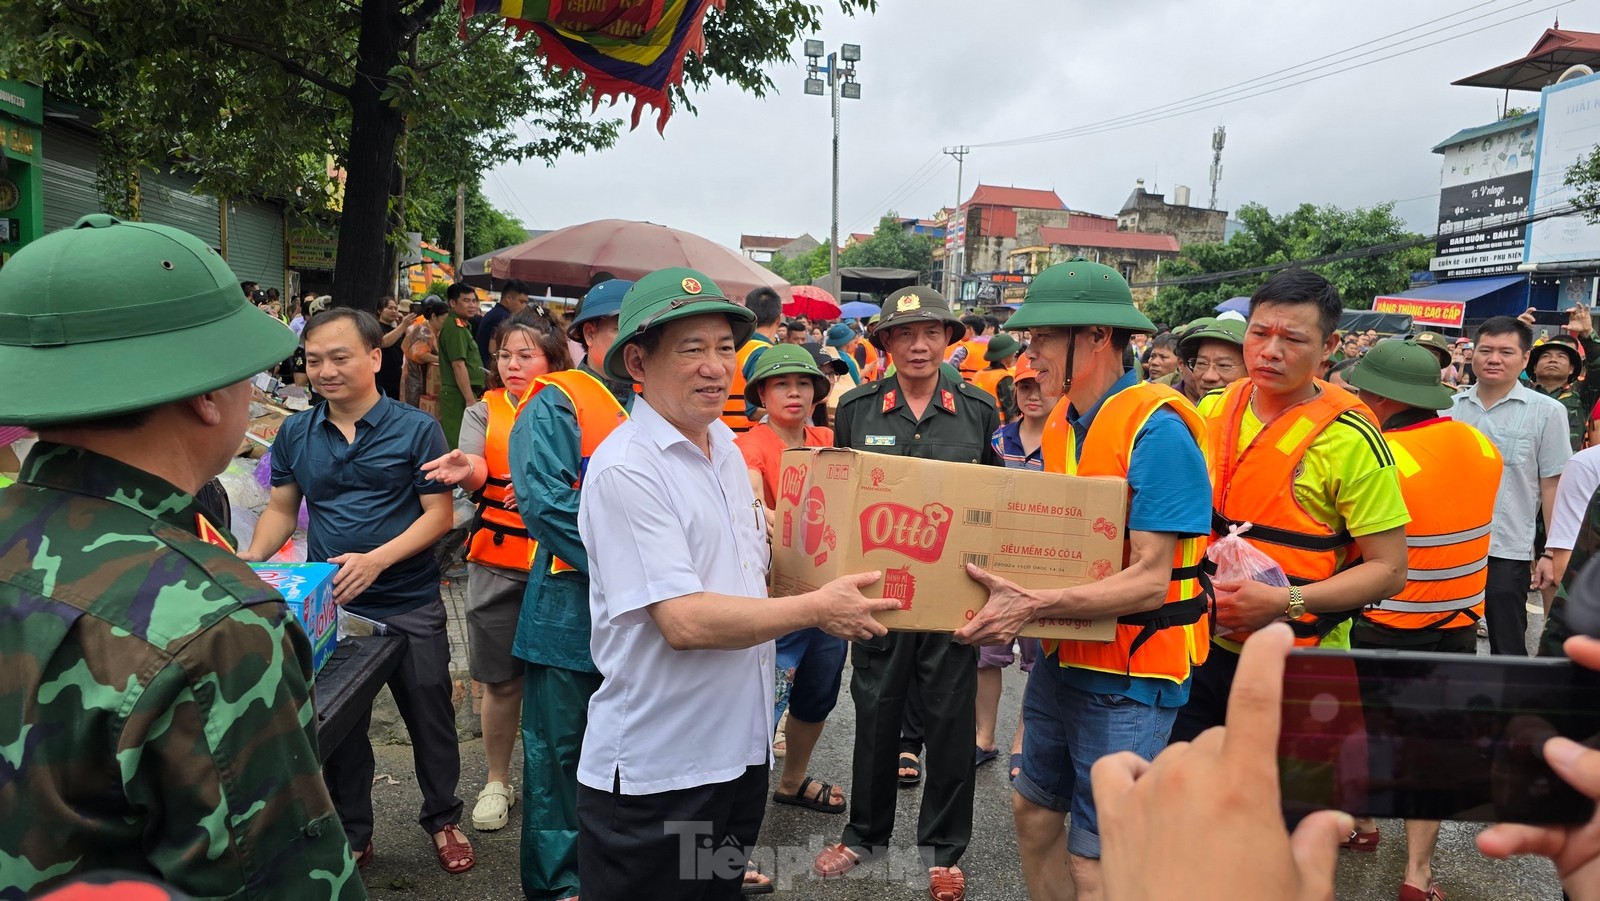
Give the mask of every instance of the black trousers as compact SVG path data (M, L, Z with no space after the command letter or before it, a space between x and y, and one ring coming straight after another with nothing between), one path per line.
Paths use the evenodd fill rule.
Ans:
M1193 670L1189 701L1178 712L1169 740L1169 744L1185 741L1192 741L1208 728L1225 724L1228 697L1239 661L1239 655L1212 643L1206 662Z
M1491 655L1528 656L1526 644L1527 620L1526 606L1529 590L1531 567L1528 561L1506 559L1491 556L1488 560L1485 612Z
M577 849L579 880L585 901L712 901L740 899L745 867L756 841L764 814L768 781L767 765L752 766L733 781L645 795L622 795L619 779L608 793L579 784L577 791L578 838Z
M901 728L901 739L900 748L901 752L921 756L924 743L924 720L921 695L914 680L908 687Z
M460 759L449 667L449 647L443 603L434 602L412 611L381 619L392 632L406 637L409 649L388 684L411 739L416 777L423 796L418 823L431 835L459 821L464 805L456 794L460 773ZM322 774L353 850L361 852L373 836L372 784L376 767L369 737L370 708L344 741L328 756Z
M953 866L959 861L971 838L973 809L977 648L954 643L948 634L892 632L885 637L853 644L851 691L855 705L857 729L852 772L850 819L843 832L842 843L868 858L886 851L892 835L898 797L898 766L904 710L913 685L920 696L927 755L917 837L919 850L927 866Z

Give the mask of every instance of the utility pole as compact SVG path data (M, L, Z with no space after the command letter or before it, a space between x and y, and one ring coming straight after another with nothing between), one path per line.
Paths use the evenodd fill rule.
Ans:
M1224 126L1218 126L1214 131L1212 142L1214 154L1210 174L1211 193L1210 197L1209 208L1213 210L1217 209L1217 188L1222 174L1221 157L1225 141L1225 130Z
M824 45L821 40L807 39L803 49L808 59L805 94L822 95L824 82L816 76L824 71L827 75L827 86L831 94L831 112L833 123L832 166L832 201L830 239L830 282L835 293L842 293L838 262L839 240L840 105L841 92L846 99L860 99L860 85L855 79L855 65L860 59L860 46L853 44L842 44L839 53L826 53L827 66L823 67L818 62L824 55Z
M455 233L453 253L454 261L455 280L460 282L462 275L462 267L465 260L464 249L465 199L465 183L458 182L456 197L455 218Z
M964 232L955 231L957 222L963 219L962 212L962 194L964 158L971 151L969 146L945 147L942 152L956 159L958 167L957 194L952 216L947 219L946 228L952 240L947 243L956 248L955 252L947 253L946 266L947 284L946 299L955 303L961 284L958 260L964 264L964 248L956 243L958 234L964 239Z

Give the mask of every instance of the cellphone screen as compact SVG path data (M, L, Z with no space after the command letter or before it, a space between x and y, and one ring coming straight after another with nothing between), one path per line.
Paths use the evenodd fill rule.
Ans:
M1544 739L1558 734L1592 746L1600 746L1600 675L1566 661L1390 651L1329 651L1296 649L1287 660L1279 752L1280 778L1285 809L1293 815L1331 807L1362 816L1528 823L1580 823L1593 817L1594 804L1550 771L1540 753Z

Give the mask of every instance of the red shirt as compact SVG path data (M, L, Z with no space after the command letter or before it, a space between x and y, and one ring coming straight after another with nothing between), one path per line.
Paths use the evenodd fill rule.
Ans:
M766 422L761 422L742 434L736 436L735 441L745 459L748 469L759 471L762 478L763 502L768 509L775 509L776 488L781 472L781 456L788 446ZM833 447L833 429L806 425L804 429L804 447Z

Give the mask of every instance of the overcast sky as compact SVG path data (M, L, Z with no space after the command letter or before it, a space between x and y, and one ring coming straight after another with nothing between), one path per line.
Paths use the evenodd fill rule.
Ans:
M956 198L957 167L941 148L968 144L961 198L980 183L1052 189L1073 209L1115 215L1139 178L1169 195L1177 183L1191 187L1194 206L1208 203L1212 129L1227 129L1217 206L1228 209L1253 201L1279 213L1301 203L1367 206L1390 200L1413 229L1430 234L1436 222L1440 161L1429 149L1460 129L1493 122L1505 95L1497 90L1452 86L1449 82L1522 57L1559 14L1564 28L1600 32L1600 6L1551 0L1316 0L1293 5L1245 0L1143 0L1131 4L1080 0L881 0L878 13L850 18L830 4L819 36L832 51L841 41L861 44L862 100L842 100L840 235L870 230L885 209L927 217ZM600 218L641 219L685 229L735 248L742 233L795 236L805 232L826 241L830 212L830 124L828 99L803 94L804 59L797 39L794 62L772 69L779 91L762 100L723 85L698 96L699 116L677 113L659 136L651 112L609 152L499 167L483 183L488 198L532 228L552 229ZM1154 108L1155 121L1047 143L978 146L1102 123ZM1537 108L1538 95L1512 91L1511 105ZM1205 93L1194 105L1233 101L1195 112L1180 103Z

